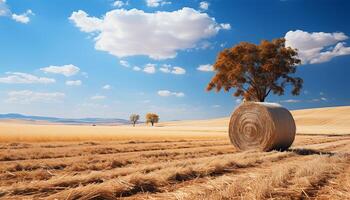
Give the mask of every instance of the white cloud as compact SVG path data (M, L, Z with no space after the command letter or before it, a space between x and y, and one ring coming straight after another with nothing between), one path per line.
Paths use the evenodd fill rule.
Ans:
M24 73L18 72L9 72L5 73L9 76L4 77L0 77L0 83L15 84L32 84L36 83L45 84L54 83L56 82L55 79L44 77L38 77L31 74Z
M174 96L179 97L183 97L186 95L182 92L172 92L168 90L160 90L157 92L159 96L165 97Z
M179 75L187 73L185 72L187 71L183 68L175 66L175 68L174 66L171 72L171 73Z
M106 90L110 90L112 88L111 85L107 84L103 86L102 89Z
M61 74L67 77L72 76L76 74L80 71L80 68L75 66L76 65L69 64L68 65L58 66L50 66L39 69L44 72L47 73Z
M136 66L134 66L133 69L135 71L140 71L142 69L140 67Z
M222 106L218 105L212 105L212 108L220 108Z
M130 67L130 65L127 61L123 60L120 60L119 64L120 62L120 66L121 65L125 67Z
M214 71L213 66L209 64L204 64L206 65L200 65L197 69L198 71L209 72Z
M82 82L81 80L72 80L64 82L67 84L65 85L72 86L79 86L83 83Z
M170 12L164 11L160 11L153 13L147 13L142 10L134 9L129 10L119 9L107 12L102 18L89 17L88 14L81 10L73 12L69 19L83 32L98 33L94 40L95 42L95 49L107 52L118 57L123 57L139 55L145 55L155 59L164 59L176 57L177 51L186 49L195 48L197 43L205 39L215 36L220 30L230 28L229 24L219 24L211 17L194 9L185 7L179 10Z
M164 65L158 69L164 73L170 73L178 75L181 75L186 73L186 70L184 68L175 66L176 67L172 67L171 65L164 64Z
M318 102L322 100L323 101L327 101L328 99L324 97L322 97L318 99L319 98L317 98L309 100L309 102Z
M203 41L201 42L197 45L196 49L203 49L201 50L207 49L211 47L213 48L213 44L211 42L207 41Z
M155 65L156 64L147 64L144 68L143 70L145 73L154 74L156 70Z
M164 64L166 65L163 65L162 68L161 66L159 70L163 72L164 73L170 73L171 72L170 67L172 66L168 65Z
M209 3L205 1L202 1L202 3L201 1L199 5L200 9L204 10L208 10L209 6Z
M8 93L8 97L6 100L6 102L11 103L22 103L41 102L46 102L50 103L51 102L55 102L60 101L63 97L64 99L65 95L64 93L56 92L50 93L36 92L28 90L24 90L20 91L12 91Z
M284 100L280 101L283 103L298 103L302 101L300 100L293 99L287 99L289 100Z
M8 16L11 12L7 5L5 0L0 0L0 16Z
M235 100L236 104L240 104L242 101L242 99L237 99Z
M12 14L12 19L18 22L26 24L30 22L30 17L28 16L33 15L35 14L31 11L33 10L28 9L25 13L19 14Z
M298 49L299 53L299 57L302 61L302 63L306 64L310 64L321 63L329 61L333 58L339 56L346 55L350 55L350 47L345 46L346 43L341 41L347 40L348 36L341 32L328 33L322 32L313 32L311 33L300 30L292 31L287 32L285 36L286 42L286 46L290 46L290 47Z
M226 30L230 30L231 29L231 25L227 23L221 23L220 25L222 29Z
M13 13L12 12L9 8L10 7L6 4L6 0L0 0L0 17L2 16L7 17L11 17L14 21L26 24L30 22L30 16L32 15L36 15L32 12L33 11L29 9L25 12L21 14L17 14Z
M97 31L103 27L101 26L103 22L104 21L100 19L95 17L89 17L87 13L81 10L75 12L73 12L69 19L74 22L76 26L80 28L81 31L86 32L92 32Z
M146 3L148 7L155 7L162 6L167 4L171 4L171 2L163 0L146 0Z
M118 0L114 2L113 5L115 7L120 8L124 6L126 4L122 1Z
M106 96L100 95L97 95L93 96L89 99L94 100L101 100L106 99Z

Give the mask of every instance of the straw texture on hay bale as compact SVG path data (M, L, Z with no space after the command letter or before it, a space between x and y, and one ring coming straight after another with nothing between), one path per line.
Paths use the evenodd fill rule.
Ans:
M236 109L231 116L229 127L229 136L232 144L240 150L258 150L262 151L279 150L284 150L289 148L293 142L295 137L296 128L294 120L290 112L278 104L272 103L250 102L245 102Z

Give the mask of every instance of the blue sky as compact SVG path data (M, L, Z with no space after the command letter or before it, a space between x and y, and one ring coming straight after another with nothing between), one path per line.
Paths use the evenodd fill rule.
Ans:
M297 75L304 79L304 87L300 96L291 96L288 91L284 96L269 96L267 101L280 103L290 109L346 105L350 105L350 59L348 11L350 7L349 1L331 0L310 1L294 0L234 0L209 0L205 1L187 0L131 0L127 1L99 0L28 0L24 1L0 0L0 94L1 102L0 113L20 113L34 115L65 117L108 117L127 118L132 113L143 115L148 112L158 112L162 120L203 119L228 116L239 103L239 99L232 97L232 93L205 92L206 86L214 73L210 70L218 52L242 41L258 43L263 39L270 39L285 37L288 45L298 49L303 64L298 67Z

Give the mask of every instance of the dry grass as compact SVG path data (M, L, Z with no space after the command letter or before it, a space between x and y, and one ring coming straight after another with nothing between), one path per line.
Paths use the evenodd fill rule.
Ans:
M23 125L11 139L5 134L0 138L9 141L0 143L0 199L153 199L211 199L215 200L236 199L350 199L350 135L298 135L291 149L285 152L237 152L229 142L226 131L217 126L223 119L199 122L197 127L190 126L188 122L168 123L159 124L167 127L140 127L133 129L126 127L88 127L49 125ZM28 136L19 138L22 129L27 133L37 133L32 139ZM79 131L78 135L70 136L69 131ZM54 131L44 137L42 131ZM105 135L96 135L99 131L106 131ZM4 127L16 127L16 124L9 124ZM67 134L58 136L62 131L68 131ZM300 116L304 119L307 113ZM86 131L87 135L82 134Z
M26 143L25 148L12 148L24 145L20 144L13 145L4 144L1 153L11 152L10 157L19 152L28 151L27 155L19 160L13 159L0 161L0 194L2 198L27 199L34 199L46 197L52 199L116 199L120 197L134 199L233 199L237 198L252 199L264 199L272 197L285 197L289 195L294 195L302 197L301 191L308 195L317 197L318 192L324 196L335 190L327 181L335 179L346 170L349 164L350 138L342 136L333 137L321 136L298 136L292 151L282 152L236 152L232 146L223 140L201 141L195 140L158 142L153 140L149 142L139 143L128 141L102 143L104 142L74 143ZM39 158L31 159L35 152L47 152L52 158ZM102 153L95 153L105 148L130 150ZM322 183L320 188L315 187L315 183ZM338 192L347 191L338 187ZM66 157L57 156L65 153ZM75 154L80 151L84 154ZM153 147L152 151L147 149Z

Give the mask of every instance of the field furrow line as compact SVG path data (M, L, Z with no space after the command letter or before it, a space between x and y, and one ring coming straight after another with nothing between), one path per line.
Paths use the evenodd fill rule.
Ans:
M322 146L318 146L319 150L310 151L309 149L305 149L301 148L296 151L296 149L294 149L284 158L278 158L275 160L264 160L264 164L255 166L252 168L248 168L248 171L245 171L245 169L238 170L233 173L224 174L227 175L231 174L233 175L237 175L237 172L243 173L245 172L250 173L248 172L253 171L256 169L262 169L266 168L271 167L271 163L278 162L278 163L283 162L281 163L288 162L294 162L296 158L298 159L302 158L298 155L314 155L314 154L318 155L323 153L325 155L329 155L329 153L324 151L328 150L332 150L339 147L343 145L347 141L344 141L337 145L331 144L327 144L326 146L323 142ZM181 188L186 186L187 185L195 184L203 182L207 182L206 178L209 178L207 177L206 177L202 179L201 180L197 179L192 183L182 184L177 187L172 186L172 188L163 189L163 191L172 192L170 191L175 191L180 188L180 192L179 191L175 192L174 196L178 196L179 193L181 193ZM151 199L156 198L157 200L157 195L152 196L148 194L143 194L133 197L129 198L132 199L139 199L137 198L144 199ZM162 195L158 198L160 199L168 199L167 195L163 196ZM265 161L270 161L266 165ZM305 150L306 151L301 151L301 150Z
M172 186L185 181L189 181L200 178L212 176L210 174L206 174L206 176L201 176L197 174L190 169L191 170L185 170L185 173L178 173L177 171L176 177L178 177L175 182L171 182ZM294 152L284 152L283 156L272 153L271 157L267 160L268 155L263 159L259 160L255 160L256 163L255 164L248 167L244 167L244 169L249 169L251 168L259 165L265 161L277 162L286 157L298 155ZM169 186L169 185L168 181L165 185L165 186L159 185L157 186L157 190L154 190L153 186L149 191L146 189L141 187L141 191L137 190L137 192L135 192L132 188L132 192L127 192L117 193L114 195L119 196L131 196L135 194L142 192L157 192L166 190L170 189L165 187ZM321 150L327 150L336 148L337 146L341 144L334 144L332 143L337 143L340 141L336 141L336 142L326 144L324 143L322 144L317 147ZM226 173L230 173L232 169L230 170L225 170L224 173L215 173L213 174L221 176ZM160 172L163 170L158 170L158 171L153 172L158 174L158 176L162 176L166 172ZM222 158L221 161L226 160L226 162L229 162L233 159L228 158ZM253 158L255 159L259 156L254 155ZM176 169L174 169L170 171L176 171ZM78 189L78 187L77 189L72 191L80 190ZM127 183L129 182L125 181L123 182ZM139 177L139 179L141 179L142 180L143 179ZM146 180L148 180L147 177ZM187 175L190 174L189 176Z
M280 153L270 152L257 154L253 152L248 152L220 155L216 155L205 158L199 158L145 165L136 169L132 167L121 168L117 170L109 170L86 176L74 176L69 178L69 180L52 180L35 182L29 186L19 184L12 187L0 187L0 193L6 194L5 197L24 197L29 198L34 197L36 198L51 195L54 197L67 197L67 194L75 196L79 196L81 190L83 191L87 188L109 188L108 184L114 185L112 190L108 190L116 197L125 196L131 196L142 193L147 192L155 193L169 190L177 190L180 185L186 185L186 181L190 182L197 179L204 180L209 177L218 177L229 174L238 169L244 172L245 169L249 170L264 164L266 162L278 162L286 158L300 155L319 154L331 155L335 153L328 152L343 147L350 142L347 140L338 140L333 142L319 143L312 145L303 145L292 148L292 152L284 152ZM312 147L311 151L304 147Z
M226 160L227 165L236 165L236 163L230 161L236 157L242 159L238 162L243 162L252 159L256 161L257 159L256 154L249 152L240 153L230 154L219 156L213 156L205 158L183 160L179 161L175 161L156 164L145 166L141 166L138 168L132 167L128 168L124 168L117 170L106 172L98 172L91 174L88 176L76 176L72 177L68 180L58 178L47 181L42 181L36 182L30 185L22 185L20 184L15 187L4 187L0 188L0 190L4 191L9 194L14 195L32 195L37 193L39 194L45 191L46 194L58 192L56 191L51 191L50 189L59 187L61 191L63 187L67 187L64 189L70 189L74 187L79 187L88 185L92 183L106 183L111 182L108 180L117 180L123 177L126 179L136 176L162 177L166 174L173 173L178 174L177 170L181 169L182 170L196 166L198 173L207 173L204 167L208 165L208 163L214 165L213 161L219 161ZM272 152L260 154L260 157L265 156L272 154ZM218 165L218 169L214 166L209 165L216 170L221 169L222 165Z
M330 200L328 199L339 200L350 199L350 162L348 162L343 171L338 174L334 179L329 180L327 185L326 185L319 191L318 192L314 199L319 200Z
M243 174L228 174L225 176L214 179L209 179L207 182L191 185L173 192L154 195L144 195L142 199L199 199L203 200L240 199L295 199L302 199L304 194L311 191L311 189L302 184L296 185L291 184L294 180L303 178L307 179L311 178L306 174L310 173L311 167L315 167L316 163L322 162L326 163L315 173L311 173L314 175L321 175L318 177L312 177L319 181L323 180L323 173L327 173L336 166L344 164L344 160L339 161L338 156L318 155L310 155L308 156L298 157L298 159L292 158L285 159L281 162L269 165L264 168L249 171ZM129 199L139 199L139 197L135 197ZM309 197L312 198L311 193Z
M24 151L14 150L9 150L3 151L5 150L0 151L0 162L16 161L31 160L35 160L65 158L74 157L74 158L82 156L91 155L107 155L120 153L124 153L141 152L161 150L178 149L186 149L199 147L222 146L229 145L229 142L221 142L218 144L214 143L214 144L210 143L198 144L190 144L172 145L168 144L164 145L146 146L140 146L142 147L136 145L123 147L118 147L118 146L88 149L82 149L80 148L72 150L66 149L63 151L59 151L58 149L54 149L50 151L44 151L40 148L32 149L25 149Z
M211 148L197 149L189 152L185 151L161 152L151 154L128 156L129 157L109 158L104 158L103 162L95 158L92 160L73 160L62 162L55 162L51 164L47 163L44 165L17 164L8 166L6 169L4 165L2 170L0 172L0 179L3 180L0 185L1 186L11 185L12 184L30 182L38 178L48 180L54 176L58 177L64 175L66 176L70 174L68 173L81 175L90 173L92 170L95 171L103 170L109 172L106 170L120 169L126 167L137 167L141 165L145 166L149 164L181 160L197 158L202 158L232 153L236 152L233 147L225 148L221 147L215 149ZM139 160L141 156L143 160Z

